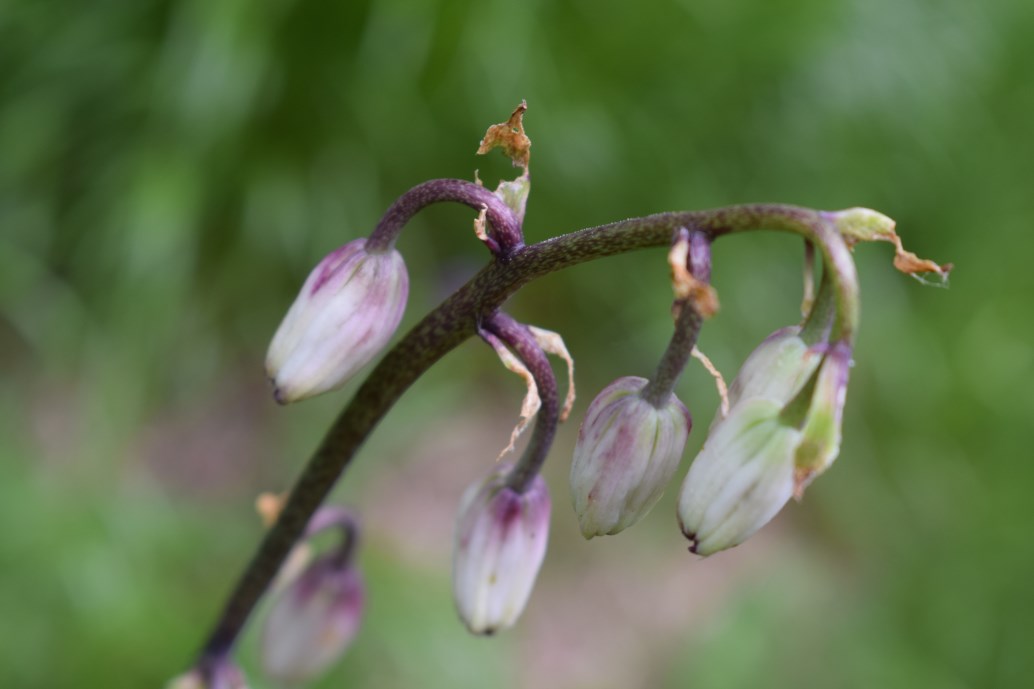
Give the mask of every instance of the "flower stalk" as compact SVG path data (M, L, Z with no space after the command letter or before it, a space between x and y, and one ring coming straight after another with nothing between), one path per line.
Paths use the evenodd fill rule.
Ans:
M508 487L519 493L524 493L531 484L544 462L555 436L559 418L559 406L556 379L548 359L529 328L519 323L507 314L497 310L485 320L484 327L512 349L532 374L537 387L541 405L537 413L532 436L520 460L506 476L505 482Z
M676 301L675 331L653 377L639 395L656 408L662 408L667 404L682 373L698 338L703 321L703 315L691 299ZM710 238L702 231L690 231L680 227L676 232L677 241L687 241L689 270L694 280L706 287L710 283L711 262Z
M477 211L484 210L493 232L487 237L486 242L493 253L502 258L508 257L525 245L520 223L513 211L499 196L478 184L456 179L438 179L424 183L412 188L396 200L382 218L368 240L367 245L368 250L386 250L393 247L402 229L411 218L428 206L440 202L453 202L465 205Z

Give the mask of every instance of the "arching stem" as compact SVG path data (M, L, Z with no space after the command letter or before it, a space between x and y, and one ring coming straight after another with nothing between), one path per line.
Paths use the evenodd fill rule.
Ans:
M521 360L531 373L538 389L541 406L537 414L532 436L522 456L506 479L507 485L518 493L524 493L542 466L554 439L558 423L559 409L556 378L546 355L528 328L500 310L485 319L484 326L506 344Z
M371 251L383 251L393 246L405 224L421 210L432 204L442 202L458 202L478 211L485 209L487 219L493 230L487 242L494 253L503 258L508 257L525 245L519 220L506 203L493 192L477 184L457 179L435 179L414 187L397 199L384 215L367 241L366 248Z

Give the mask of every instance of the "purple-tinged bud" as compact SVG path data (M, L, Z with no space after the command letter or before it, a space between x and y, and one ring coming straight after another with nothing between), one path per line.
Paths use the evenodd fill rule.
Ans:
M800 496L808 483L831 465L839 453L841 438L842 418L851 363L851 346L843 342L830 345L817 376L814 389L802 429L802 439L795 456L796 468L795 495Z
M769 399L743 399L731 408L729 415L713 427L703 447L691 466L681 490L678 507L678 517L682 531L691 542L690 551L702 555L708 555L740 544L772 519L794 493L794 456L801 439L800 430L784 423L780 416L783 405Z
M800 337L800 326L790 326L777 330L759 344L744 362L729 390L729 405L734 405L742 399L763 398L785 403L792 399L804 386L822 361L823 355L819 348L811 347Z
M524 494L505 486L505 478L511 466L501 465L489 478L468 488L462 499L455 532L453 562L453 591L459 615L471 633L488 635L513 625L523 610L529 597L547 549L551 505L545 481L537 474Z
M341 247L324 258L309 276L276 333L269 348L266 363L267 374L273 382L277 401L284 404L339 388L379 353L392 337L402 317L408 293L408 276L402 256L394 248L379 252L365 250L367 239L357 239Z
M691 417L685 406L673 394L665 406L658 409L639 395L649 381L639 377L622 377L606 387L591 403L580 429L570 475L570 485L573 502L583 536L588 539L595 536L616 534L632 525L648 513L660 498L679 464L691 424Z
M335 552L315 561L279 595L266 621L262 636L262 659L265 670L272 677L283 682L299 683L316 677L341 656L354 639L360 624L364 601L363 584L358 572L349 564L341 562Z
M177 677L166 683L166 689L248 689L246 680L240 669L228 659L224 658L212 662L204 674L200 668L196 668L183 675Z

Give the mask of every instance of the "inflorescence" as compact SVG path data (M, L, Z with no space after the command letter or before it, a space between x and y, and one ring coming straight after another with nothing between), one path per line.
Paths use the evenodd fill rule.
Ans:
M523 130L523 102L507 121L489 128L477 153L501 148L522 174L490 191L478 181L432 180L411 189L391 206L370 237L352 240L323 259L310 274L271 342L266 364L276 400L282 405L341 388L389 344L402 318L408 294L408 270L394 243L406 222L427 205L445 201L462 203L477 211L473 232L493 256L489 265L417 325L381 361L335 423L291 492L284 499L266 495L260 505L272 528L237 585L193 669L173 682L175 687L221 689L244 686L243 675L228 656L257 599L273 585L277 596L262 633L262 658L269 676L296 684L319 675L343 653L357 632L363 608L363 584L353 562L360 531L352 513L321 503L368 434L404 390L445 353L472 335L479 335L528 386L520 418L504 454L533 421L532 436L519 460L499 463L467 490L460 506L453 547L453 592L460 619L474 634L491 634L514 625L527 603L547 548L552 500L540 472L559 424L569 415L574 398L573 361L558 334L519 323L500 309L505 300L530 280L574 264L640 248L667 245L673 293L673 335L651 379L625 376L608 385L589 405L579 431L570 473L571 498L584 538L616 534L634 525L653 508L678 470L693 420L674 390L691 354L706 360L695 348L701 326L718 311L718 297L710 282L712 241L725 234L764 229L784 230L804 237L806 290L802 322L775 331L750 354L727 391L719 377L722 404L680 488L676 517L692 552L705 556L744 543L831 465L839 453L843 411L859 317L859 290L850 249L859 241L889 241L896 247L894 266L908 274L946 279L951 267L923 260L904 250L889 217L866 209L825 212L768 203L697 212L665 213L584 230L526 247L522 227L529 188L530 141ZM568 363L568 392L562 403L547 354L560 356ZM337 530L340 543L316 556L306 542L316 533ZM812 289L815 257L822 261L818 291Z

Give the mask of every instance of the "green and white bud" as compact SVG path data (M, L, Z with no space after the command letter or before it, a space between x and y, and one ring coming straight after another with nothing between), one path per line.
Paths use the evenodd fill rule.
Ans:
M276 401L285 404L339 388L379 353L390 340L402 318L408 294L408 275L401 254L394 249L367 252L365 239L357 239L330 253L310 274L271 342L266 359L267 374L274 383Z
M632 525L648 513L660 498L678 467L691 425L691 417L685 406L672 394L665 406L658 408L639 395L649 381L639 377L622 377L606 387L591 403L580 428L570 475L570 486L573 503L583 536L588 539L595 536L616 534Z
M746 359L729 389L729 405L733 406L742 399L763 398L785 403L797 395L817 369L823 358L822 352L808 345L802 338L800 326L792 326L779 329L762 341Z
M691 550L703 556L740 544L772 519L792 496L800 498L807 484L830 465L839 451L842 414L850 365L851 347L843 341L808 349L791 328L775 333L752 354L739 377L729 415L716 421L682 485L678 510L681 528L691 543ZM775 381L764 381L766 364Z
M505 477L512 467L502 464L489 478L470 487L462 499L455 532L453 562L453 582L454 598L460 618L473 634L489 635L513 625L525 607L546 552L551 508L546 482L537 474L525 492L519 493L505 485Z
M262 637L262 663L269 676L285 683L299 684L319 676L344 653L355 637L360 625L364 603L364 593L362 581L357 570L347 562L341 562L334 552L312 563L289 585L283 590L275 602L264 627Z
M896 235L895 229L896 225L895 221L887 216L874 210L862 207L854 207L848 209L827 213L837 230L850 245L860 241L874 241L878 240L891 241Z
M713 427L702 449L693 462L681 489L678 507L678 517L682 531L691 542L690 551L702 555L708 555L740 544L771 520L794 494L794 456L801 439L801 431L781 421L782 404L769 399L742 399L730 409L728 416Z

